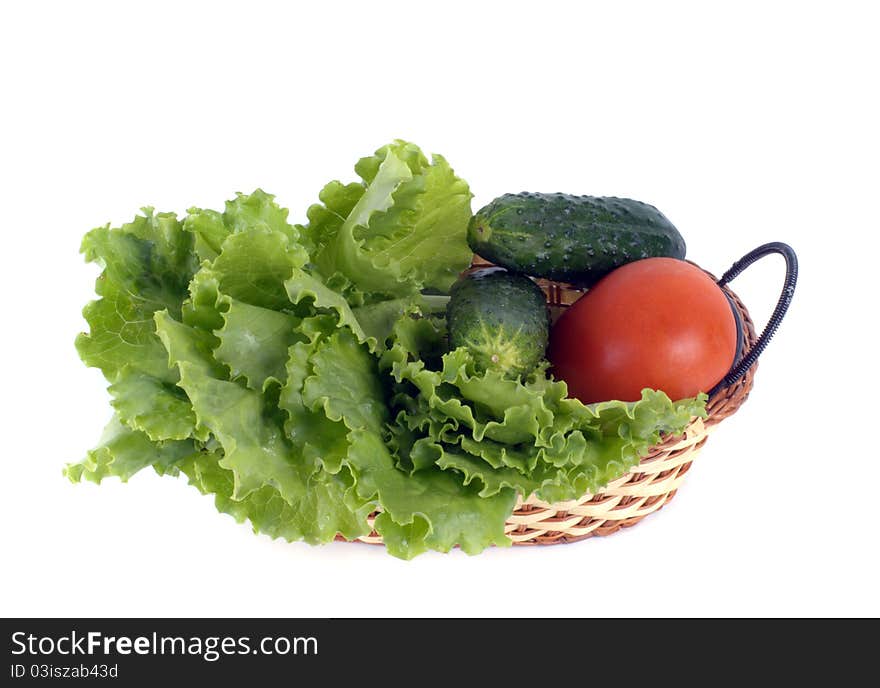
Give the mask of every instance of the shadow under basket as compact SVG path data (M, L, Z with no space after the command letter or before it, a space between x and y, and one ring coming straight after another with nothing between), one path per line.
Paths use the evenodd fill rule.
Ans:
M695 418L682 434L666 437L656 445L626 474L609 484L600 492L569 501L548 503L531 496L525 499L519 498L505 525L505 531L514 545L544 545L573 542L597 535L609 535L623 528L635 525L648 515L659 510L675 496L686 474L715 426L736 412L746 400L753 386L758 357L777 327L791 300L797 275L797 263L793 250L785 244L774 242L760 247L743 257L719 280L706 271L727 295L739 320L739 351L744 352L728 376L709 394L706 419ZM726 283L759 258L770 253L782 253L787 263L786 283L775 311L763 333L758 338L747 308ZM569 284L538 278L537 283L543 290L553 319L585 293ZM368 535L357 538L363 542L382 545L382 537L374 530ZM476 256L469 271L490 266L488 262ZM373 512L367 520L371 528L377 514Z

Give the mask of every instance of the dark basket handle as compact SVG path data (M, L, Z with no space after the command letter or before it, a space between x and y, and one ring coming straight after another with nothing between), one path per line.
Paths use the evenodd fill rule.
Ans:
M739 380L755 362L764 350L777 329L787 311L793 297L798 275L798 263L796 255L791 246L781 242L771 242L758 247L737 261L726 271L718 282L719 287L723 287L762 257L775 253L783 255L786 265L786 274L781 294L774 310L766 326L752 348L735 364L724 378L710 392L710 397L722 389L730 386Z

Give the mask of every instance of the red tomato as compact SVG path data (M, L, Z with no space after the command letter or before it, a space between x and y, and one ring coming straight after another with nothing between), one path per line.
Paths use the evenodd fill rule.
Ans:
M736 321L729 302L717 284L700 268L681 260L659 256L629 263L609 273L564 313L551 329L548 355L555 377L567 383L570 395L586 403L616 399L626 401L639 400L644 387L662 390L674 401L712 389L732 367L736 349Z

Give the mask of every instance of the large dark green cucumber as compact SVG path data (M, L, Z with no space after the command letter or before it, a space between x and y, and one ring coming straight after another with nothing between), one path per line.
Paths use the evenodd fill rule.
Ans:
M447 323L450 348L466 347L472 354L478 367L482 370L493 369L512 376L527 374L543 359L548 342L549 322L548 308L543 292L532 280L523 275L508 272L501 268L485 268L461 277L451 288L447 311Z
M643 258L662 256L684 259L686 248L683 237L665 216L653 206L635 200L612 197L575 196L567 194L519 193L500 196L478 211L471 220L468 230L468 242L474 252L495 264L529 275L590 286L603 276L621 265Z

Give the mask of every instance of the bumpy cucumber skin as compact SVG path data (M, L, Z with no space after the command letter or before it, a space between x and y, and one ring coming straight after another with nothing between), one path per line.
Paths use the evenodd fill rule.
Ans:
M661 212L651 205L625 198L580 196L559 193L549 194L525 192L500 196L478 211L471 220L468 230L468 242L474 252L493 263L528 275L590 286L606 274L626 263L644 258L661 256L684 259L686 251L685 241L679 232Z
M485 268L461 277L452 287L446 313L450 349L467 346L480 370L497 370L512 377L529 373L544 358L548 342L549 326L549 312L543 292L533 281L526 276L509 272L501 268Z

